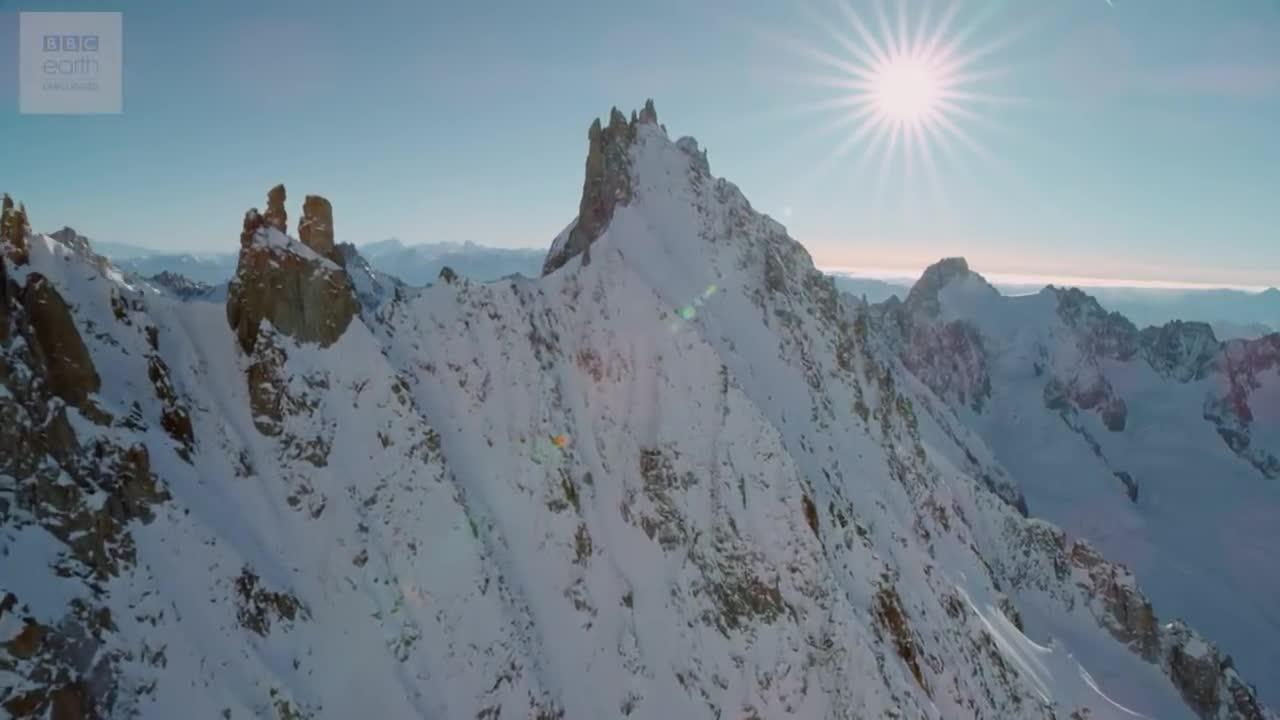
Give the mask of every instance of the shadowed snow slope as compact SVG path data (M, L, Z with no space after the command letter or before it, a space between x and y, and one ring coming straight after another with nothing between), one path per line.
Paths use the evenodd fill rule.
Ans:
M203 717L656 718L1271 718L1209 643L1181 625L1163 628L1128 572L992 491L1017 486L980 437L899 362L863 306L847 304L780 224L754 211L734 185L713 177L693 140L670 141L650 106L610 137L624 139L600 181L629 193L573 238L556 244L548 276L481 284L453 277L354 315L339 337L306 342L305 324L274 327L268 318L307 314L242 298L235 333L222 306L133 288L109 265L42 235L6 245L0 336L0 542L0 706L15 716ZM338 272L277 231L249 233L245 255L286 289ZM40 322L81 337L101 384L54 395L47 379L63 357L46 352ZM37 285L55 288L66 310L32 313ZM262 318L247 345L244 318ZM270 295L274 305L308 293Z

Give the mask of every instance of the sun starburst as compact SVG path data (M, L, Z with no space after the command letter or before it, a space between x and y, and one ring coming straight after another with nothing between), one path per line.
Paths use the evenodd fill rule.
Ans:
M843 132L843 137L821 165L828 167L858 148L857 170L861 171L878 160L880 186L887 175L900 173L907 179L923 168L936 192L938 155L954 159L964 150L991 160L991 155L971 131L975 123L991 124L982 109L1010 99L982 92L983 82L999 74L999 70L980 67L980 61L1008 42L1008 37L974 48L970 42L979 21L958 28L958 0L935 19L931 11L941 3L896 1L891 12L879 1L866 16L846 0L835 0L839 12L835 21L807 8L808 15L840 48L834 53L814 44L783 40L783 45L824 67L791 79L826 89L833 94L799 109L835 115L818 133Z

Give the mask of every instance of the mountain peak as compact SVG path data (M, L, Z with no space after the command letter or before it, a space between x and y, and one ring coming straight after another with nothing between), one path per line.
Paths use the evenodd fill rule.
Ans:
M91 245L89 239L84 236L79 234L76 230L68 226L64 226L59 230L53 233L49 234L49 237L78 253L92 252Z
M981 275L972 271L964 257L949 257L941 260L926 268L921 277L912 287L905 302L907 309L913 312L923 312L931 317L940 313L939 294L943 289L957 280L974 278L979 286L992 294L999 294Z
M630 149L637 136L637 128L642 125L657 125L657 114L652 100L648 100L641 112L630 121L615 107L611 109L608 126L603 126L597 117L588 130L588 151L585 166L583 191L576 221L557 241L548 253L542 274L546 275L561 267L575 256L582 255L584 265L590 262L588 247L605 231L617 206L630 204L632 194Z

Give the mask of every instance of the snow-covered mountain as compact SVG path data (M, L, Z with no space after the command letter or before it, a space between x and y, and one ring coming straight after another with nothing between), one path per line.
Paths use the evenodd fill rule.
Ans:
M1254 339L1280 331L1280 290L1270 289L1260 292L1225 289L1187 289L1101 286L1084 288L1089 294L1110 310L1119 312L1139 327L1162 325L1178 320L1209 323L1219 340ZM902 301L909 293L912 282L855 275L833 269L832 274L839 290L874 303L881 303L895 295ZM990 282L1003 294L1010 296L1036 294L1045 286L994 281Z
M1219 342L1207 324L1175 322L1142 330L1080 290L1050 287L1032 296L1005 297L959 259L949 259L928 269L903 303L890 302L876 308L879 323L905 363L984 439L999 461L1017 480L1031 511L1096 544L1106 557L1126 563L1158 607L1189 620L1221 643L1269 696L1280 690L1280 580L1274 559L1280 542L1280 364L1280 333L1249 341Z
M222 304L135 284L86 245L30 233L25 213L5 200L0 282L0 706L12 717L847 718L1274 718L1211 642L1149 603L1128 572L1073 535L1020 513L1016 487L1032 484L1008 471L984 440L896 358L897 339L864 304L845 300L780 224L755 211L734 185L714 176L695 140L670 140L651 105L591 126L579 217L552 244L542 277L478 283L448 272L430 288L361 305L350 259L335 242L332 210L323 198L307 196L295 239L288 234L285 187L272 188L264 211L246 212L235 274ZM1223 610L1266 597L1223 597Z

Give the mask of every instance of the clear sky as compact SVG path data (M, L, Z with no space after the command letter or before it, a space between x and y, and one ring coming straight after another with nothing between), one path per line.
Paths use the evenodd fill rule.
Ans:
M694 135L708 149L713 172L737 183L757 207L777 217L825 266L919 267L941 256L963 254L978 271L1253 285L1280 285L1280 3L1275 0L1164 0L964 1L944 34L961 55L977 51L954 120L975 147L953 135L933 144L934 174L867 136L836 154L857 125L832 129L847 91L830 83L863 42L836 1L712 0L453 2L53 2L0 0L0 187L26 202L38 230L70 224L91 237L175 250L233 250L244 209L262 204L269 185L287 183L293 219L305 192L332 199L339 239L361 243L397 236L407 241L468 241L507 246L544 246L577 212L589 122L615 105L629 111L651 96L672 135ZM19 116L14 45L18 10L121 10L125 39L123 115ZM889 28L900 6L913 29L922 19L939 26L942 2L888 0ZM848 0L881 39L874 1Z

